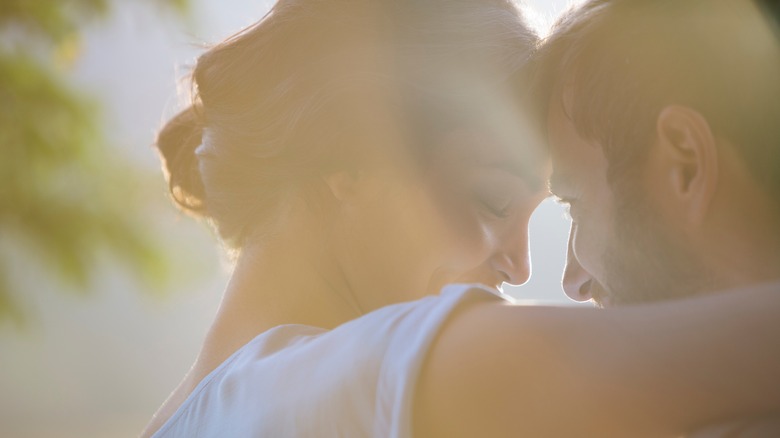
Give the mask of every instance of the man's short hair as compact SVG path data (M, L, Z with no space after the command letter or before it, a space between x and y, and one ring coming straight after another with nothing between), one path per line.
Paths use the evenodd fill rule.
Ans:
M654 140L657 117L665 106L676 104L693 108L705 117L717 139L727 141L737 149L758 181L780 202L780 39L771 9L776 7L776 0L589 0L564 14L556 23L536 54L537 70L535 88L545 115L548 103L555 98L565 100L567 114L582 137L603 147L610 165L609 178L614 183L635 170Z

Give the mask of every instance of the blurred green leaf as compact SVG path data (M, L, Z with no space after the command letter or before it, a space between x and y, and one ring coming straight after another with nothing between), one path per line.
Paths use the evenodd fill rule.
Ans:
M149 285L159 285L165 280L168 270L168 259L150 230L145 215L147 201L138 188L138 171L120 160L108 147L101 131L98 105L69 86L62 76L61 64L67 64L78 55L79 28L89 21L106 17L112 3L106 0L5 0L0 3L0 35L13 35L13 44L0 45L0 194L0 240L5 237L35 254L40 271L52 272L77 292L86 292L95 266L102 254L109 252ZM13 283L8 260L0 257L0 320L23 321L25 315L18 303L22 294ZM187 0L153 0L179 12L187 10Z

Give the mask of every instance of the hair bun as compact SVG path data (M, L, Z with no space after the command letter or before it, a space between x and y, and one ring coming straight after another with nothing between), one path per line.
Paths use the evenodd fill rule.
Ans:
M161 156L162 164L172 197L181 209L197 216L203 216L206 209L204 186L201 178L198 158L196 154L196 150L202 142L204 127L201 116L194 104L175 116L162 128L157 137L155 145Z

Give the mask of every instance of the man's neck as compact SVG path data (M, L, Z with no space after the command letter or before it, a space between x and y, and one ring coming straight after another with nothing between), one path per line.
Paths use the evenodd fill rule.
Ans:
M780 281L780 212L771 204L752 203L733 208L731 213L722 217L718 222L711 224L706 241L702 243L700 251L714 277L724 289L742 288L758 284Z
M698 250L715 278L723 282L724 288L741 288L756 284L780 281L780 206L775 195L766 185L755 178L754 173L741 158L734 147L724 147L719 151L722 158L719 171L720 183L718 193L712 203L710 219L706 223L699 238Z

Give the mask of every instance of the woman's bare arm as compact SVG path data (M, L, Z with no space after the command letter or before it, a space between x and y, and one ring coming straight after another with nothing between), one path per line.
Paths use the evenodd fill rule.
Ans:
M780 289L712 295L708 297L609 310L509 306L492 302L467 306L446 325L432 349L421 374L414 409L416 436L433 437L515 436L542 437L672 437L719 420L780 412Z

